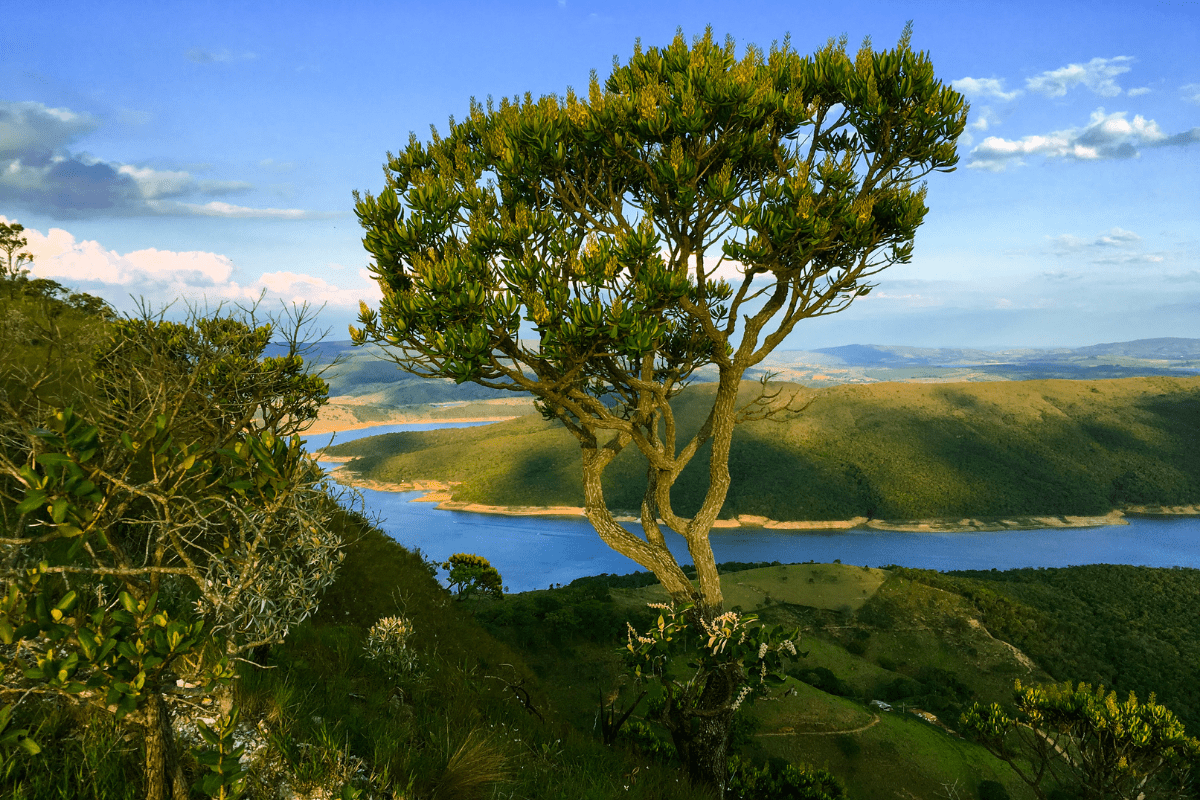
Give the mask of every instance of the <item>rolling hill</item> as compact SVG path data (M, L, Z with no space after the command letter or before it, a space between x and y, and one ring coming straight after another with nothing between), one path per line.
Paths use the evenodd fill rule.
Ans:
M812 403L801 413L788 412L738 428L729 465L735 478L721 516L756 515L778 520L837 520L859 516L893 520L1030 515L1089 515L1129 506L1194 504L1200 500L1200 377L1154 377L1091 381L1046 380L941 384L885 383L812 389L793 385L785 391ZM560 427L533 415L479 428L396 434L365 439L331 448L329 454L355 459L347 466L361 477L386 482L426 479L456 482L455 500L496 505L582 505L582 489L576 442ZM607 472L606 494L611 508L632 510L639 507L646 467L638 454L627 449ZM704 452L681 476L675 491L676 509L685 514L696 508L707 481ZM713 387L698 383L675 401L682 430L698 428ZM746 394L758 385L746 383Z

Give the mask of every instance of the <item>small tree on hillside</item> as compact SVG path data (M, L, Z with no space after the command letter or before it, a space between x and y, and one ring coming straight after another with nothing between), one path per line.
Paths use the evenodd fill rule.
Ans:
M0 222L0 279L14 279L28 275L28 266L33 263L33 255L25 250L27 246L27 238L23 235L24 227L18 223L8 223Z
M384 190L358 197L356 210L384 297L377 312L363 306L354 342L381 344L403 369L417 375L528 393L580 442L586 514L604 542L657 575L676 602L694 604L694 614L709 622L722 612L723 598L708 536L730 488L729 455L734 426L771 405L766 393L739 396L745 371L761 363L803 319L836 313L870 290L869 277L911 256L915 232L925 215L923 175L956 165L955 141L965 125L966 107L962 97L935 79L929 57L910 48L908 28L895 50L876 52L867 42L851 57L844 39L803 58L785 42L765 53L751 45L739 60L732 38L719 45L708 31L689 46L681 32L665 49L640 47L602 83L593 74L586 98L575 94L471 104L468 116L425 144L413 136L401 154L388 156ZM644 539L618 524L605 501L601 476L616 456L631 444L648 460L648 484L640 510ZM718 379L710 412L698 431L687 437L678 430L671 402L703 366L715 366ZM671 492L682 470L708 446L708 489L698 510L688 518L675 510ZM733 704L736 679L712 672L697 719L714 719ZM719 786L724 781L723 732L691 768ZM700 585L694 587L667 548L662 525L685 537Z

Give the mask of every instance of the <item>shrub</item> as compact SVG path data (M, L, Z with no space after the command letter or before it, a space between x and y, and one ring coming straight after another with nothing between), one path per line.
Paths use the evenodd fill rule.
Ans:
M861 755L862 747L857 737L852 734L840 734L835 739L835 743L839 751L846 757L851 759Z
M413 633L413 626L410 620L402 616L392 616L379 619L370 629L364 647L367 657L378 664L388 673L393 676L410 672L416 665L416 653L408 647L408 641Z
M730 800L836 800L847 797L844 786L827 770L806 765L798 765L773 761L758 767L734 755L728 760L726 796Z
M979 800L1010 800L1010 795L1004 785L996 781L988 780L980 782L978 789Z

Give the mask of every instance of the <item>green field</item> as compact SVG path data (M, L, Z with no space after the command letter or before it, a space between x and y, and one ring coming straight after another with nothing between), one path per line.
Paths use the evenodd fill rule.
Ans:
M725 606L736 611L757 612L775 603L784 602L818 609L858 611L886 580L888 573L884 570L832 564L794 564L767 567L728 574L722 581ZM612 591L617 602L632 605L642 605L653 602L666 602L668 596L659 584L636 589L616 589Z
M1093 381L1055 380L987 383L846 385L817 390L795 386L785 389L813 402L803 411L743 425L736 432L729 466L734 480L721 516L758 515L778 520L837 520L859 516L892 520L1039 515L1092 515L1131 505L1176 505L1200 503L1200 378L1159 377ZM459 482L454 499L494 505L582 505L582 490L577 444L559 425L529 416L480 428L386 435L336 446L329 453L357 458L349 467L363 477L383 481L434 479ZM612 509L638 509L645 479L644 459L627 448L606 473L606 497ZM674 491L676 509L685 514L697 507L706 485L707 467L703 453L681 476ZM682 430L695 430L708 407L711 386L697 385L675 401Z

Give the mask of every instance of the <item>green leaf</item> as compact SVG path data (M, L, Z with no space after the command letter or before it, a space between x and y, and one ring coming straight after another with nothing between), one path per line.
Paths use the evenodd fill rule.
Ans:
M117 702L116 720L120 720L130 713L136 710L137 704L137 699L132 695L126 695Z
M15 507L15 512L20 515L29 513L41 507L46 501L46 495L44 491L38 489L27 492L24 500Z
M68 456L58 453L43 453L36 456L35 461L43 466L50 467L61 467L73 463L72 459Z
M74 607L78 598L76 592L70 589L56 605L55 608L63 612L68 612Z
M118 596L121 605L129 614L136 614L138 611L136 599L126 591L121 591Z
M54 523L60 524L65 521L67 514L70 509L70 505L65 499L61 498L52 502L49 507L51 518Z

